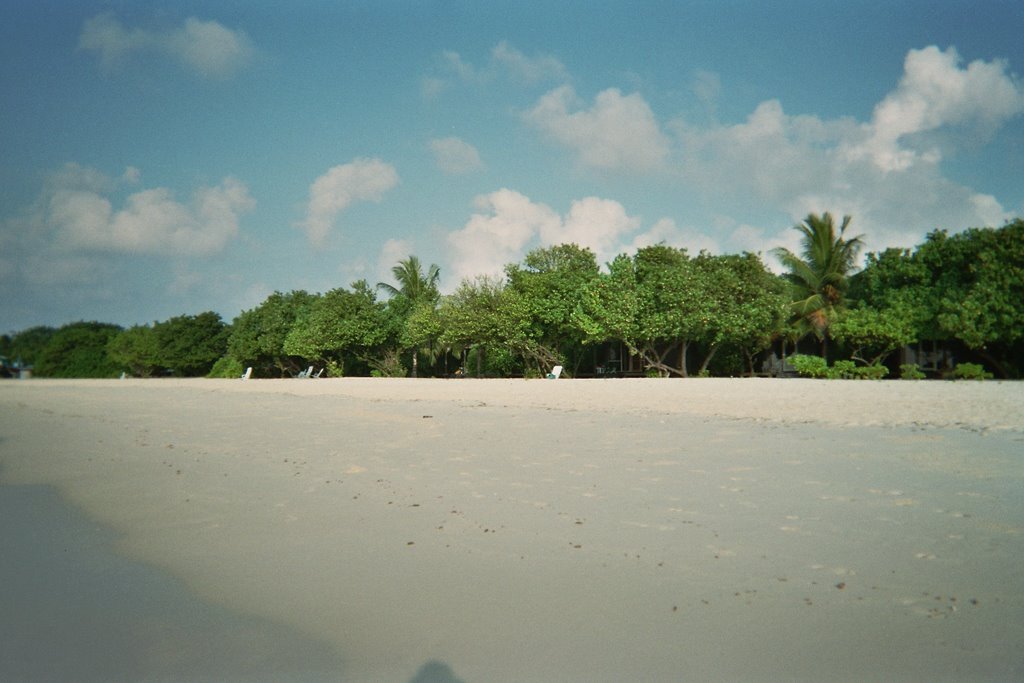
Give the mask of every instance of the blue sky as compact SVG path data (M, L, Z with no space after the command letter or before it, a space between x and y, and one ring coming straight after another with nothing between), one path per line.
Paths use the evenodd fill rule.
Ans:
M213 309L229 320L276 290L325 291L364 278L375 284L409 253L439 265L446 290L464 277L499 272L534 247L572 241L592 248L602 261L656 242L719 253L762 252L796 243L792 226L809 212L849 214L871 250L918 244L930 230L994 225L1024 214L1024 4L1007 0L709 2L197 2L6 0L0 12L0 332L92 319L130 325Z

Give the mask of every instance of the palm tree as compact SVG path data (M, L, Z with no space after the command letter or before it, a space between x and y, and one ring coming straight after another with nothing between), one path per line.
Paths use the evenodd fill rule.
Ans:
M822 344L822 356L826 356L828 329L837 309L841 307L848 284L848 276L854 268L857 257L863 244L861 236L845 239L845 233L851 221L851 216L845 216L837 234L832 215L827 212L819 216L812 213L794 228L802 233L802 250L799 256L784 247L777 248L773 252L789 272L783 276L792 286L791 310L804 333L813 332Z
M424 274L419 258L411 254L408 258L401 260L391 269L398 286L382 282L378 283L377 287L391 295L393 304L401 317L406 320L419 307L426 305L434 306L439 298L438 283L441 270L433 263ZM414 345L412 351L412 378L417 377L418 365L418 346Z

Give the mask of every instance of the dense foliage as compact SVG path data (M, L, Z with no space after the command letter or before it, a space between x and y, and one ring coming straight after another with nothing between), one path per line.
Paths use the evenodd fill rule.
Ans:
M798 226L803 249L776 251L787 271L782 277L769 272L758 255L695 255L660 243L618 256L602 269L592 251L569 243L530 251L521 263L507 265L504 278L468 278L446 297L438 292L439 269L410 256L391 269L395 281L371 287L365 280L321 294L275 292L227 326L215 312L187 315L125 329L97 322L77 322L59 328L37 327L0 337L0 355L8 367L34 366L35 375L54 377L174 376L238 376L249 366L256 377L296 376L311 365L327 375L438 376L543 376L556 364L565 366L565 376L755 374L766 369L827 378L1020 377L1024 369L1024 219L996 228L974 228L952 235L937 230L915 249L891 249L867 255L862 271L853 272L861 238L845 235L852 219L846 216L838 227L827 213L809 216Z

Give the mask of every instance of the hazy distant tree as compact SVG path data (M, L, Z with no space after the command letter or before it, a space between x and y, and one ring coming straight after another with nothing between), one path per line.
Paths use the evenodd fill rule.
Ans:
M116 377L120 371L120 366L110 358L107 349L110 340L121 332L121 328L117 325L95 322L77 322L63 326L54 333L35 359L34 374L43 377L79 378L99 378Z
M110 340L107 347L111 360L137 377L149 377L159 368L161 360L159 342L156 334L152 327L144 325L130 327L124 330Z
M5 354L10 362L20 362L24 365L32 365L45 347L48 341L53 337L57 330L48 326L35 326L12 335Z
M184 315L171 318L166 321L156 323L153 328L157 340L160 365L172 374L180 376L201 376L207 374L215 362L225 354L230 330L216 312L205 312L197 315Z

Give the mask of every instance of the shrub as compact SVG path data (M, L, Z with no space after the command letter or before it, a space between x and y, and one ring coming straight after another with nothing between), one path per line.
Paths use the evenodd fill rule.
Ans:
M826 361L823 357L798 354L789 357L788 361L801 376L815 378L823 378L827 377L829 372Z
M969 363L959 363L954 370L953 375L956 379L975 380L983 380L993 378L993 374L985 371L983 366L979 364Z
M856 368L854 372L855 376L859 379L879 380L885 377L890 373L886 366L878 364L862 366Z
M826 377L830 379L853 379L856 375L857 367L855 362L851 360L838 360L834 362L833 366L826 371Z
M912 363L900 364L901 379L908 380L916 380L925 379L926 375L922 372L917 364Z
M210 378L239 378L244 374L245 370L242 363L230 356L225 355L216 361L207 376Z

